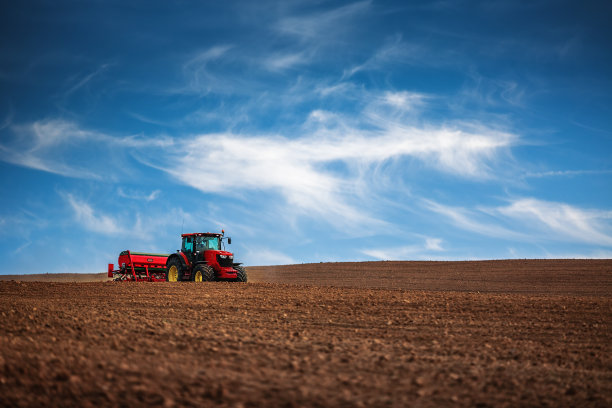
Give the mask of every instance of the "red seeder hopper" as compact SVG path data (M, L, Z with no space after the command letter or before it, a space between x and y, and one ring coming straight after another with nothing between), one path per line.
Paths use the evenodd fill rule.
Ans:
M118 260L119 269L114 271L114 264L108 264L108 277L123 281L166 281L166 264L169 254L155 254L136 252L126 250L120 253Z

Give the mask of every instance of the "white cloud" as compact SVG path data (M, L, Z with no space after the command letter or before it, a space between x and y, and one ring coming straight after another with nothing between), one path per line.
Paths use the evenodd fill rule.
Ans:
M339 229L378 228L387 224L374 213L377 190L384 191L388 186L381 181L391 177L402 184L409 176L401 171L403 166L394 167L395 172L388 174L386 162L418 161L432 170L467 179L481 180L495 178L494 172L503 156L519 139L516 135L476 123L462 124L449 122L443 125L426 125L403 116L430 96L404 91L375 93L337 85L331 88L310 88L310 96L350 91L358 101L357 112L343 114L315 109L309 114L301 128L282 129L280 134L237 134L230 132L197 135L184 138L152 137L137 135L118 137L80 127L77 123L61 120L46 120L12 128L16 136L13 140L0 143L0 159L16 164L70 177L120 180L128 174L131 157L164 170L181 182L204 192L246 197L255 191L283 197L274 203L292 218L304 215L330 223ZM225 46L207 50L186 65L195 67L225 55L231 47ZM119 190L119 195L152 201L158 196ZM101 229L109 220L99 219L97 228Z
M546 259L612 259L612 251L608 250L592 250L594 251L576 252L557 252L553 253L547 252L544 257Z
M47 120L43 121L38 121L29 126L18 128L35 137L31 140L30 151L34 152L57 146L68 142L73 143L83 140L100 138L97 133L80 129L73 123L60 120Z
M6 214L0 219L0 236L8 236L30 240L33 232L42 229L49 227L49 220L46 218L40 215L40 208L44 209L46 207L38 202L39 206L35 206L35 209L31 211L25 208L25 205L21 207L16 211L12 213Z
M368 194L360 194L357 187L364 187L360 182L365 170L389 160L410 157L420 160L437 170L468 178L488 177L488 163L496 157L498 151L508 147L514 139L514 135L482 128L478 133L452 128L438 128L422 129L385 122L386 127L375 131L365 131L346 124L334 130L327 128L293 139L275 135L265 136L252 136L227 133L202 135L193 138L180 146L164 169L183 183L205 192L232 194L241 191L269 191L281 194L292 211L321 216L338 226L348 223L377 224L358 203ZM327 166L340 162L346 163L346 172L330 171ZM314 112L316 118L327 118L320 112Z
M86 169L78 168L58 161L56 157L51 157L32 154L32 151L25 151L21 152L7 148L7 147L0 145L0 159L6 162L17 165L68 177L78 178L95 179L99 178L98 175Z
M418 93L404 91L398 92L389 92L384 92L383 99L384 103L398 109L407 111L412 110L416 107L422 105L426 96L422 94Z
M182 222L187 226L193 226L200 225L204 218L200 216L196 217L180 208L174 208L161 212L155 209L148 208L143 212L126 209L123 213L108 211L106 212L97 208L89 202L72 194L66 193L59 193L68 204L74 219L84 230L112 237L122 238L129 237L143 243L149 243L153 241L160 235L160 231L165 231L170 227L179 233ZM207 224L211 224L210 220L206 220ZM149 206L148 201L145 207Z
M348 82L341 82L333 85L319 84L314 87L315 92L323 97L325 97L337 95L344 96L351 92L355 90L355 85Z
M550 239L558 239L604 246L612 246L612 211L591 210L578 208L564 203L549 202L531 198L524 198L513 201L510 205L496 208L498 213L525 224L525 227L530 226L549 234Z
M285 17L279 20L275 27L280 33L292 35L304 41L313 41L321 38L325 38L327 42L333 42L337 37L341 31L350 27L347 23L357 16L366 14L370 7L371 1L361 1L334 9L329 11L319 12L308 15Z
M13 254L17 254L21 252L25 249L29 247L32 243L32 241L28 240L26 242L21 245L13 251Z
M116 191L120 197L149 202L154 200L158 198L162 190L154 190L149 195L138 192L131 192L133 191L128 192L124 191L121 187Z
M465 85L458 95L459 99L454 104L455 109L473 109L474 105L484 107L506 106L523 107L526 94L524 87L520 86L518 82L512 80L497 78L489 78L471 69L469 76L471 81Z
M76 220L86 229L95 232L107 235L121 235L126 233L126 231L117 220L110 216L96 213L92 207L87 203L76 198L70 194L66 194L65 197L73 211Z
M271 71L282 71L304 63L308 61L308 59L304 53L290 53L288 54L277 54L264 59L263 64L265 68Z
M183 66L184 70L189 71L196 71L201 68L206 66L206 64L210 62L218 59L224 56L234 46L227 44L221 45L214 46L205 50L201 51L190 58Z
M446 217L459 228L488 236L526 242L564 241L585 244L598 245L604 247L612 246L612 211L593 210L580 208L564 203L551 202L530 198L513 199L509 205L494 207L481 207L470 210L459 207L450 207L428 200L423 201L424 205L430 210Z
M57 153L57 148L61 146L73 145L89 138L95 137L95 133L80 130L71 123L58 120L51 120L47 121L38 121L26 126L12 126L16 138L0 145L0 159L10 163L69 177L84 178L97 178L97 175L86 169L78 169L64 161L62 155Z
M149 148L168 147L173 144L173 140L167 137L153 138L146 138L141 135L129 135L121 137L116 137L100 132L81 128L77 123L55 119L35 121L29 124L11 126L13 136L0 143L0 160L10 163L72 178L93 179L102 179L112 177L123 168L128 168L127 162L123 162L121 166L113 166L120 155L126 153L125 148Z
M235 254L237 261L245 263L252 266L259 265L259 266L274 265L288 265L297 263L293 258L281 252L267 248L257 247L247 247L244 255L239 253Z
M309 114L308 118L308 122L325 123L333 123L331 122L337 121L338 117L334 113L322 110L314 110Z
M525 173L523 177L530 178L558 177L568 177L588 175L599 175L612 174L612 170L560 170L556 171L551 171L533 172Z
M73 79L73 84L65 91L63 96L66 97L72 94L80 89L84 87L96 77L97 77L104 73L108 69L111 64L103 64L92 72L84 76Z
M210 66L213 63L224 63L230 58L229 51L234 47L231 45L217 45L198 53L183 64L182 70L187 82L184 86L178 89L170 90L170 93L177 93L181 94L186 93L206 94L210 92L218 92L223 93L237 89L232 83L232 77L228 78L226 73L218 76Z
M410 54L410 51L404 43L403 45L401 36L395 36L386 43L364 62L349 69L346 69L343 74L343 79L349 78L359 72L380 69L382 66L394 61L397 62L404 60L406 55Z
M343 223L347 220L359 220L362 214L342 201L342 192L351 188L349 183L333 175L317 169L316 146L311 142L290 141L280 137L243 137L229 134L202 135L187 143L175 159L176 166L165 169L182 182L202 191L226 194L234 194L243 190L259 190L276 191L284 196L288 204L294 211L327 217ZM189 168L190 172L183 172L184 168Z
M443 240L439 238L425 237L425 242L421 244L410 245L388 248L370 248L362 249L361 252L366 255L381 260L395 260L418 259L426 259L430 260L442 258L439 253L444 251L441 245Z
M427 238L426 241L425 245L425 249L431 250L442 251L443 249L441 245L442 243L442 239L436 238Z
M403 40L402 35L397 34L387 38L385 42L374 52L362 62L344 70L342 77L344 79L350 78L356 74L361 72L378 71L387 71L392 67L402 64L426 67L453 66L464 62L465 56L457 50L449 48L442 50L433 50L426 41L419 41L407 42Z
M482 235L499 238L521 240L526 239L527 236L501 226L499 220L488 217L485 218L486 214L481 213L478 210L472 211L465 208L448 206L429 200L423 200L422 203L427 209L445 217L458 227L465 230L474 232Z

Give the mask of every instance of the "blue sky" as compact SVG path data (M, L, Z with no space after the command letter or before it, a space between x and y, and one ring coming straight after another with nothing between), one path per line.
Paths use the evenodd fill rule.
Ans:
M211 1L15 1L2 5L0 56L0 247L5 273L100 272L124 249L170 252L179 248L180 232L225 230L233 239L231 249L247 266L327 261L504 259L511 258L612 257L612 28L612 7L606 2L522 1L356 1Z

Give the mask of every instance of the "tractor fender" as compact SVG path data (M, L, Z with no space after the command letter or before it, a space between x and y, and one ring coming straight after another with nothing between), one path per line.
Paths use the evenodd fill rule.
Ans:
M181 264L183 267L188 266L190 265L188 260L184 253L180 252L173 254L169 256L166 262L166 266L169 264L172 259L178 259Z

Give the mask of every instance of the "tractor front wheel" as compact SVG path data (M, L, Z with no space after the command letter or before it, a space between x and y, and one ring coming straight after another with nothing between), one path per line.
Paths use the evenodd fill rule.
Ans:
M210 281L215 281L215 274L214 269L209 265L201 264L194 267L193 272L191 276L193 281L197 282Z
M237 272L237 277L235 281L238 282L247 282L247 275L246 271L243 267L239 266L234 266L234 268Z
M166 275L166 282L176 282L182 280L182 265L178 259L171 259L167 266Z

